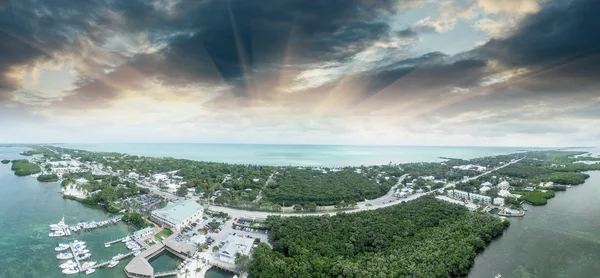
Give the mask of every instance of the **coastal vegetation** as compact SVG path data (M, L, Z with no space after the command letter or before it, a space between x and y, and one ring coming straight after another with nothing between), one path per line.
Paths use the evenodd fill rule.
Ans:
M514 194L522 195L519 199L519 200L525 201L533 205L543 205L547 204L547 200L552 198L555 197L555 192L551 190L548 190L544 192L538 191L523 191L513 190L510 192Z
M57 182L59 179L57 175L55 174L43 174L38 176L37 179L40 182Z
M280 204L309 204L314 203L316 209L316 205L334 205L342 201L362 201L366 199L373 199L385 194L398 180L394 178L390 181L379 184L372 180L351 170L343 170L338 172L326 173L317 170L288 168L284 170L280 170L278 175L274 177L275 181L267 186L265 193L265 198L269 201Z
M40 173L41 171L40 167L37 164L29 162L28 160L23 159L21 160L13 160L12 163L11 170L15 172L13 173L18 176L28 176L34 174Z
M151 227L154 225L153 224L145 220L142 216L142 215L136 212L131 212L133 213L125 213L123 216L122 221L124 222L132 225L139 229L147 227Z
M10 163L10 160L6 159L2 160L1 161L2 164L6 164Z
M484 250L485 244L502 233L509 223L493 216L481 213L470 213L464 207L447 203L431 197L425 197L414 201L391 207L376 210L331 216L309 217L268 217L267 222L270 229L269 240L274 249L261 242L255 250L249 272L250 277L445 277L453 277L466 275L478 251Z

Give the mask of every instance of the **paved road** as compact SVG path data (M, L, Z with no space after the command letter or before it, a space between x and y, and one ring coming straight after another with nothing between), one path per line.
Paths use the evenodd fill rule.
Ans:
M400 203L414 200L422 196L434 193L436 190L424 193L411 195L405 198L399 198L393 197L394 189L400 184L398 183L385 195L372 201L360 202L357 209L343 211L346 213L351 213L361 211L378 209L379 208L392 206ZM226 207L211 205L210 209L214 211L221 211L226 213L235 218L243 217L247 218L266 219L269 215L290 216L316 216L328 214L330 215L334 215L338 212L305 213L280 213L256 211L250 211L237 209ZM468 178L468 180L473 180L515 163L523 159L521 158L490 170L474 177ZM449 183L443 188L448 188L454 186L456 183ZM401 177L400 182L407 176L405 175ZM367 207L367 203L372 204ZM387 202L381 200L383 200L390 200Z

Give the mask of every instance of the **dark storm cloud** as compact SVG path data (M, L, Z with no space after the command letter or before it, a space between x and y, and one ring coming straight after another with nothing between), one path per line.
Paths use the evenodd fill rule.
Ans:
M504 65L508 67L528 67L535 71L525 83L532 90L545 92L593 89L599 85L598 74L600 70L600 38L597 34L600 27L600 18L596 13L600 8L600 1L592 0L575 0L573 1L551 1L545 5L541 11L526 17L516 30L508 38L491 40L475 51L482 56L500 61Z
M316 62L335 61L339 62L349 58L380 38L388 35L389 27L382 17L394 10L394 1L346 0L322 1L290 0L286 1L272 0L266 1L248 0L222 1L204 1L202 5L196 5L194 1L183 1L176 6L180 10L189 10L189 4L197 11L189 14L190 18L185 28L195 30L194 34L179 37L170 42L169 46L161 53L162 57L154 67L159 72L172 78L181 77L191 80L198 79L202 80L214 70L226 81L232 85L241 87L241 92L254 73L264 71L277 71L286 65L304 65Z
M225 1L219 0L191 1L181 0L170 6L164 1L147 2L139 1L120 1L110 2L109 10L122 16L124 22L118 27L129 32L142 32L147 35L151 43L167 45L161 51L151 54L139 54L130 59L126 67L117 67L114 75L118 75L122 69L134 71L158 78L167 85L200 84L219 86L225 84L232 87L231 91L238 96L247 96L248 84L269 73L275 75L285 67L308 68L317 62L344 62L376 41L389 35L389 27L385 20L396 8L397 0L335 0L331 1L301 0L261 0L237 0ZM70 100L92 99L96 95L101 98L115 96L120 86L106 86L106 79L86 80L83 86L73 92L77 94L89 94L85 97L73 95Z
M78 47L77 38L82 31L93 37L100 34L94 32L95 26L105 20L103 15L106 10L104 5L97 1L53 1L51 5L46 1L22 0L2 1L0 7L0 90L5 91L14 90L19 87L18 80L11 79L6 75L16 66L26 65L36 61L50 60L59 52L68 51Z

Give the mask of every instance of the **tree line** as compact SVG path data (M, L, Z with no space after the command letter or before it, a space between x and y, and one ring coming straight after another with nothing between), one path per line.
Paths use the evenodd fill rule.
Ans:
M484 250L485 244L502 233L509 223L491 215L480 213L470 213L464 207L451 204L429 197L424 197L417 200L391 207L376 210L331 216L311 217L269 217L266 222L270 230L269 241L274 249L265 244L260 244L254 251L249 273L250 277L425 277L453 277L466 275L478 251Z

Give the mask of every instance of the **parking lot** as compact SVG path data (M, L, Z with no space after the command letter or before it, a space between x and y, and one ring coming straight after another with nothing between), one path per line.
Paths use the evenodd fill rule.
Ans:
M193 243L192 237L204 234L203 229L207 228L207 232L205 236L207 240L212 239L209 243L209 247L216 245L218 246L222 241L226 240L227 236L234 235L255 238L259 238L261 242L268 243L268 231L256 229L240 227L233 228L233 223L240 224L250 224L248 223L238 223L237 219L227 220L220 217L215 217L205 216L203 218L181 231L180 235L176 237L176 240L188 243ZM216 229L212 229L209 224L212 223L213 219L219 224Z

